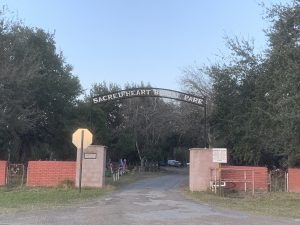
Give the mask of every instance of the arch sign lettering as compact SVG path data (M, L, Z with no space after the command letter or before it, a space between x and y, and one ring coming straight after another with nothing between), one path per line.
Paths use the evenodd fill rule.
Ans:
M172 99L180 101L186 102L204 107L205 107L206 103L205 97L201 97L185 93L167 89L155 88L135 88L137 89L132 89L117 91L119 92L109 93L110 94L96 96L91 99L94 104L107 102L109 101L122 99L136 97L158 97Z

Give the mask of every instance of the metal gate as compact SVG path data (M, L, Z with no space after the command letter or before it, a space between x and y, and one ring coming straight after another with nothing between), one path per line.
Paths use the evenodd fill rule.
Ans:
M271 170L269 173L269 191L272 192L287 192L287 182L288 176L286 171L279 169L274 169L276 170Z
M13 164L11 163L7 165L6 182L7 185L10 186L20 186L22 187L25 183L26 185L26 174L27 168L25 164Z

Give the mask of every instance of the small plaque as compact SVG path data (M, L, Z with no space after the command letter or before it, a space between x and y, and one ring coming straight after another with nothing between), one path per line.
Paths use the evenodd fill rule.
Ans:
M97 158L97 154L95 153L84 153L84 159L96 159Z
M213 162L218 163L227 163L227 148L215 148L211 149L213 150Z

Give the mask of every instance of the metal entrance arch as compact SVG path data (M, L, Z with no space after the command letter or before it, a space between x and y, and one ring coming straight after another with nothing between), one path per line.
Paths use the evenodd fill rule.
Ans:
M205 148L208 147L207 134L207 117L206 96L198 96L169 89L157 88L148 88L144 87L146 88L137 88L122 90L110 93L104 95L100 95L92 97L92 103L95 104L103 103L111 101L119 100L128 98L141 97L157 97L171 99L189 103L192 104L197 105L204 108L204 117L205 121L204 128L204 136Z

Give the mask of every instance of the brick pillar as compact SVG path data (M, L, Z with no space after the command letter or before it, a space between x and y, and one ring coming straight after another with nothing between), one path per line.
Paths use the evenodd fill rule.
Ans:
M216 168L219 166L218 163L213 163L212 160L213 154L212 149L206 148L191 148L190 151L190 156L189 177L189 187L190 191L206 191L209 187L210 183L210 169L212 168Z
M6 183L6 161L0 161L0 186L4 186Z
M104 146L96 145L92 145L83 150L82 172L82 178L81 183L82 187L95 187L100 188L104 186L105 182L105 178L106 156L106 147ZM77 150L76 174L76 187L79 187L80 155L80 149Z

